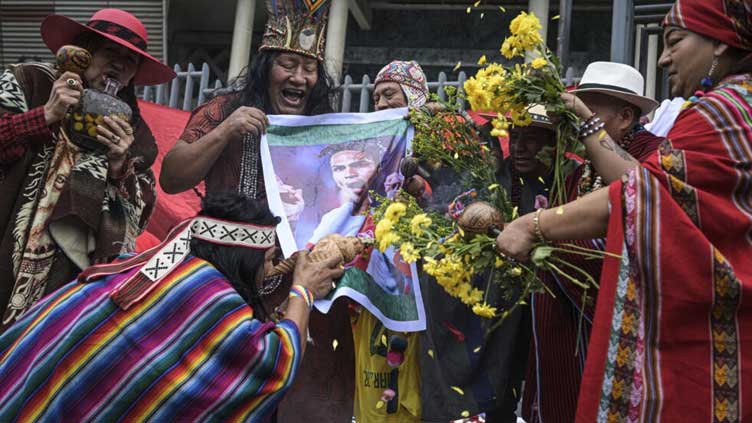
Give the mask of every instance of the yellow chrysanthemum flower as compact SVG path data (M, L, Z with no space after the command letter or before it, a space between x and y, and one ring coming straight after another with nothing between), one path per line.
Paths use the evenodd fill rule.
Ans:
M476 288L473 288L469 294L470 298L470 303L473 304L480 302L483 298L484 292Z
M426 229L432 224L432 220L424 213L414 216L410 223L411 228L411 232L416 236L420 236L424 231Z
M384 218L392 221L393 222L397 222L401 217L405 215L407 208L405 204L399 202L395 202L388 206L384 214Z
M481 303L474 304L472 308L473 313L481 317L486 318L493 318L496 314L496 308L490 306L485 302Z
M532 122L532 117L528 111L524 109L520 110L513 110L511 116L513 124L517 127L522 127L529 126Z
M543 42L540 31L542 27L538 19L533 13L529 14L523 11L510 23L510 29L511 35L504 40L500 50L503 55L509 59L518 56L523 56L525 52L533 49Z
M502 130L496 129L492 129L490 133L491 136L496 137L506 138L510 135L509 134L507 130L500 129Z
M376 238L376 240L380 240L384 235L392 230L394 224L391 220L385 219L381 219L376 226L374 234Z
M539 57L538 57L531 62L531 66L535 69L540 69L546 66L548 62L545 58Z
M400 254L404 261L408 263L413 263L417 261L420 257L413 244L409 242L401 243L400 250Z
M525 52L520 52L513 44L514 40L511 37L504 40L500 49L501 54L508 59L511 59L519 55L523 55L521 54Z
M501 257L497 256L495 259L495 265L494 263L495 268L501 268L503 265L504 267L505 262Z
M384 234L379 242L379 251L385 252L390 246L395 244L400 241L401 237L393 232L389 232Z

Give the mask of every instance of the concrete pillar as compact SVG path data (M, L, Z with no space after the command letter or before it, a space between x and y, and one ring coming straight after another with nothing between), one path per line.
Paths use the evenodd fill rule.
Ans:
M648 36L647 61L646 60L647 66L646 75L644 75L646 81L645 96L652 98L656 98L657 63L659 55L658 53L659 43L659 35L653 34ZM659 24L650 24L649 27L657 27Z
M529 0L529 12L534 13L539 20L543 29L540 30L540 34L545 42L547 39L547 32L549 20L549 0Z
M540 32L545 44L547 39L547 32L549 20L549 0L529 0L529 12L534 14L539 19L542 29L538 32ZM526 62L531 61L537 57L537 54L534 55L529 53L526 56Z
M233 32L233 36L230 57L230 63L228 73L228 81L237 77L240 73L249 63L252 38L254 16L256 0L237 0L236 12Z
M633 58L634 38L634 0L613 0L611 47L611 61L627 64Z
M341 83L343 62L346 40L347 26L349 9L348 8L348 0L332 0L330 7L326 38L325 57L325 66L329 74L335 82L338 87Z
M560 18L558 22L557 54L563 69L568 69L569 65L570 36L571 30L572 0L560 0L559 4Z

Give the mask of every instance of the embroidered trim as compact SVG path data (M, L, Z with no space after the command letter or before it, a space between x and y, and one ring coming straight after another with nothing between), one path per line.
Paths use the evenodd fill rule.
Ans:
M83 272L79 278L89 281L97 277L135 267L139 267L138 272L120 284L109 296L122 309L126 310L143 298L158 286L158 282L170 274L190 253L190 242L193 237L217 244L258 249L266 249L274 247L276 241L275 227L228 221L201 216L181 222L168 236L166 241L130 261L102 267L96 271ZM152 255L145 263L138 260L146 254Z
M686 162L683 150L675 150L670 140L666 139L661 144L659 148L660 160L661 166L667 174L668 178L668 187L672 197L683 210L696 226L700 227L700 220L698 202L696 189L686 183Z
M738 422L740 417L740 372L738 347L739 343L738 328L736 317L741 297L741 283L734 273L732 268L720 252L714 249L713 272L713 304L709 317L712 340L713 404L713 423L725 423Z

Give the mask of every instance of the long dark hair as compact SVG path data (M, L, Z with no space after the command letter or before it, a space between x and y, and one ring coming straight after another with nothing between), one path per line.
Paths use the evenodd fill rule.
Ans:
M265 251L239 247L228 246L215 244L193 238L191 242L191 253L195 256L209 262L222 273L247 303L256 311L260 318L265 318L268 314L260 298L256 285L256 279L258 272L264 265ZM203 198L201 215L232 221L264 225L277 225L280 219L272 214L267 207L245 195L234 192L209 193Z
M272 113L270 101L268 94L268 82L273 61L280 53L276 51L263 50L257 53L254 57L249 67L244 70L235 82L239 87L240 94L237 99L232 105L232 111L242 106L250 106L258 108L268 114ZM333 82L322 63L318 61L318 77L309 97L305 113L307 115L315 115L333 112L332 104L334 100Z

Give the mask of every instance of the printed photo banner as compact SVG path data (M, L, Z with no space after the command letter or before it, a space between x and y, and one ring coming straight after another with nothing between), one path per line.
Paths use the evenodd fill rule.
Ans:
M399 164L411 142L414 129L406 119L407 109L403 108L364 114L358 113L329 114L314 116L269 115L270 124L261 142L261 153L267 197L271 211L283 220L276 230L282 250L286 257L301 249L311 248L325 235L336 233L347 236L373 236L368 217L372 201L368 193L373 191L385 196L392 195L402 178L399 172ZM393 249L384 253L374 250L361 268L349 268L328 299L316 301L316 307L325 314L337 298L345 296L363 305L389 329L397 331L419 331L425 329L425 316L415 265L406 264Z

